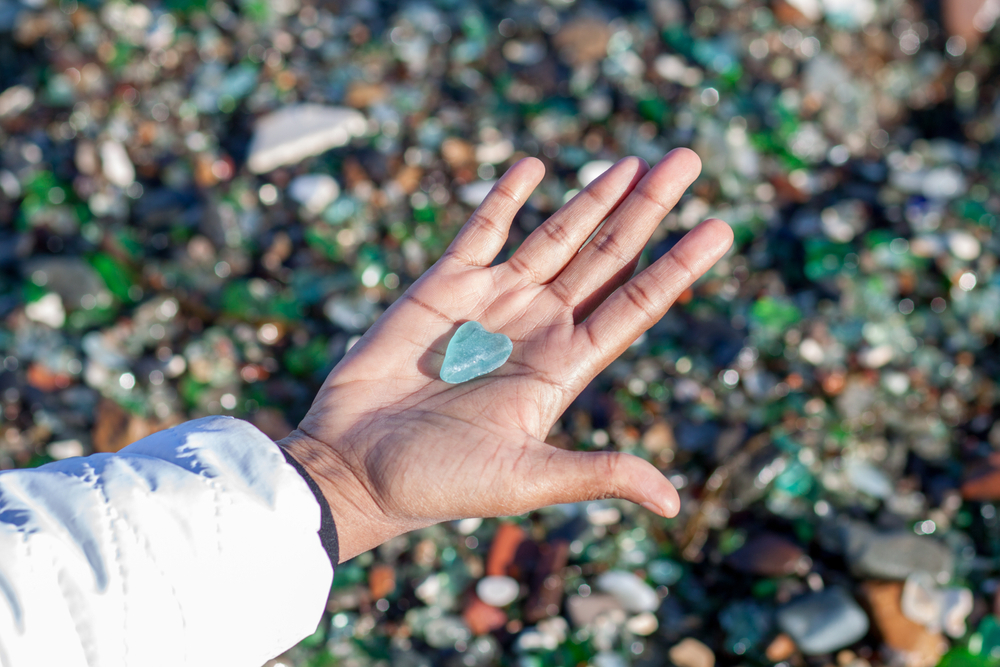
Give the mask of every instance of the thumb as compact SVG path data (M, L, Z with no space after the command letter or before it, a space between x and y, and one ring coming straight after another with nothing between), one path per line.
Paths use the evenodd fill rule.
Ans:
M548 505L608 498L621 498L638 504L664 517L673 517L678 513L680 502L677 491L658 469L648 462L634 455L616 452L581 452L564 450L545 445L534 449L528 463L531 468L526 478L537 481L526 489L531 497L524 499L536 507Z

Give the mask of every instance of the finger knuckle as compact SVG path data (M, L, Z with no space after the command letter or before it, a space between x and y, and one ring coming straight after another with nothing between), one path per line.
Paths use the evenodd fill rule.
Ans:
M621 461L621 456L616 452L598 452L595 461L595 475L601 482L602 491L608 491L616 489L618 485L618 481L617 477Z
M636 189L636 194L645 201L652 205L660 213L664 215L672 208L660 199L660 197L650 193L646 187L640 187Z
M599 190L602 180L603 179L598 179L583 191L584 196L591 200L592 204L596 206L601 210L610 210L612 203Z
M596 248L598 252L611 256L618 264L623 266L631 260L614 234L609 234L598 241Z
M652 317L656 315L657 311L653 300L643 286L635 282L630 282L625 285L623 289L626 297L635 307L639 309L647 316Z

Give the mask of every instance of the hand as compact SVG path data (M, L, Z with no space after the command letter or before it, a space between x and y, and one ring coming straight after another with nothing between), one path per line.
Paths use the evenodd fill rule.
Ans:
M531 157L518 162L499 180L440 260L406 291L332 370L299 428L282 443L316 480L332 507L343 561L406 531L463 517L514 515L551 504L612 497L628 499L664 516L676 515L680 498L657 468L635 456L614 452L579 452L557 449L543 442L554 422L587 384L667 311L676 298L728 250L733 234L724 222L709 219L686 235L670 252L632 279L640 254L648 238L700 171L700 160L692 151L678 148L651 169L640 158L626 158L615 165L537 228L506 263L490 266L506 241L512 218L544 176L543 163ZM459 325L471 319L480 322L487 331L505 333L514 343L507 364L487 375L459 385L448 385L437 377L448 341ZM607 222L590 243L583 245L606 217Z

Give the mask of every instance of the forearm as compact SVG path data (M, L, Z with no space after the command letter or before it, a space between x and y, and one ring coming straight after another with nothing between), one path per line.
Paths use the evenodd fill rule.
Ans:
M359 554L374 548L394 537L431 524L404 520L394 516L377 502L370 486L360 480L366 480L364 472L348 462L336 449L316 440L299 429L277 443L298 461L318 486L328 503L336 526L340 563L348 560Z
M247 423L222 417L191 422L140 441L115 454L70 459L38 468L0 473L0 662L6 665L49 664L228 664L255 667L313 632L324 608L332 576L332 566L318 539L319 509L311 490L269 439Z

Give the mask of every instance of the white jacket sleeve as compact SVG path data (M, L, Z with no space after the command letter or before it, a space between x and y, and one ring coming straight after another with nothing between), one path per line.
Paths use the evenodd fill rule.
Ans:
M4 666L209 666L257 667L315 631L330 589L334 567L319 537L322 510L314 493L273 442L250 424L224 416L196 420L140 440L115 454L100 454L56 462L34 469L0 472L0 663Z

